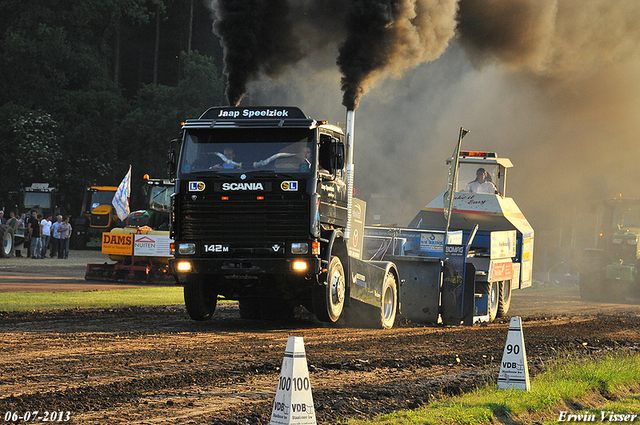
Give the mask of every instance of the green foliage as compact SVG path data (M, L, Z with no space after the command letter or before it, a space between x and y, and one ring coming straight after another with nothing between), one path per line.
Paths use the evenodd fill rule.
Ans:
M42 176L56 175L56 163L61 154L56 133L57 124L48 113L40 111L29 111L13 120L11 124L14 135L19 142L15 147L15 164L19 173L26 178L32 180Z
M181 120L199 116L207 107L223 102L223 80L211 57L197 52L184 53L180 43L187 37L189 2L185 0L31 0L26 3L19 0L4 0L0 6L0 79L4 83L0 95L0 111L4 119L0 122L0 178L2 191L19 189L20 185L40 181L58 185L73 213L78 210L83 187L87 184L119 184L130 163L134 168L134 185L141 183L139 179L145 172L160 178L166 176L165 154L169 141L177 136ZM171 76L170 84L151 85L149 75L154 56L156 13L161 13L160 59L159 72L161 76ZM196 2L196 8L207 27L208 44L218 45L211 31L210 17L202 3ZM113 81L117 63L120 67L118 82ZM166 37L164 25L169 28Z

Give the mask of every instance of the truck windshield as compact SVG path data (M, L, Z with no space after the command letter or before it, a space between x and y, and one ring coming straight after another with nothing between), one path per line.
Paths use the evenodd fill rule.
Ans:
M116 191L100 191L93 189L91 195L91 210L101 205L111 205L115 192Z
M640 227L640 205L621 205L616 207L614 214L613 222L615 227L619 228L626 227Z
M312 129L235 129L188 129L183 145L179 169L181 174L186 174L204 172L242 173L261 170L290 173L294 172L307 173L311 172L315 155L315 148Z
M152 186L151 191L149 197L149 208L158 211L168 212L170 206L171 196L174 192L174 186Z
M501 189L496 178L498 174L498 166L492 164L462 163L459 164L457 191L462 192L469 192L490 194L495 193L496 188Z
M51 193L33 192L25 192L24 197L24 207L27 209L38 207L47 209L52 207L52 203L51 199L52 197Z

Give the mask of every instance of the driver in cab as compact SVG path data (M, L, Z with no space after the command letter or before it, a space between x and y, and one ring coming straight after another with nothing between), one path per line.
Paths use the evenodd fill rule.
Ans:
M216 164L210 167L210 169L232 169L237 168L232 164L234 161L234 152L232 148L224 148L224 149L222 154L216 153L223 161L222 163ZM223 155L223 159L221 155Z
M491 179L490 175L486 171L484 168L479 168L476 172L476 179L468 183L462 192L467 192L483 194L496 194L497 190Z

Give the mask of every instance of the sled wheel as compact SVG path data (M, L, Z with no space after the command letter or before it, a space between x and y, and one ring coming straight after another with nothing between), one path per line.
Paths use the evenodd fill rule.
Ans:
M497 317L502 317L506 316L509 310L510 306L512 293L511 288L511 281L506 281L500 282L499 287L500 292L499 296L498 305Z
M217 302L217 295L212 289L212 288L205 285L202 276L188 276L184 289L185 306L189 315L193 320L202 321L211 319L216 308Z
M500 287L499 282L491 282L489 290L489 321L493 321L497 316L498 312L498 308L500 296Z
M5 258L9 258L13 255L14 249L14 237L12 231L10 227L6 225L0 225L0 242L2 245L0 248L0 257Z
M323 322L337 322L343 310L345 300L346 288L344 269L340 258L336 256L332 256L327 273L327 281L325 285L319 285L314 288L313 297L313 308L317 319Z

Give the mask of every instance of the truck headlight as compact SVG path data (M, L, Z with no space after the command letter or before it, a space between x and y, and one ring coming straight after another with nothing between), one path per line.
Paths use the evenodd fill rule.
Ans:
M298 272L302 272L306 271L308 267L307 262L303 261L294 261L292 265L293 270L294 270Z
M190 272L192 269L192 265L190 261L178 261L175 267L177 271L180 272Z
M178 253L184 255L191 255L195 254L196 249L195 248L195 244L193 243L180 243L178 246Z
M292 243L291 246L291 253L294 254L307 254L309 250L308 243Z

